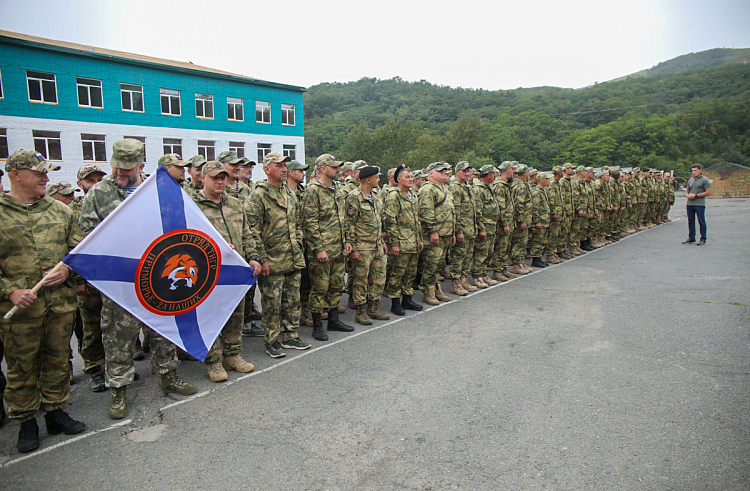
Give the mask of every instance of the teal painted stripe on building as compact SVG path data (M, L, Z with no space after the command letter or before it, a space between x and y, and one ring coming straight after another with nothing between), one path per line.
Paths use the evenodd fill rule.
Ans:
M24 46L0 40L0 74L2 78L4 100L0 100L0 115L101 123L180 128L185 129L304 137L303 94L302 90L286 90L275 84L246 83L226 77L188 73L184 70L161 69L102 59L38 47ZM56 77L58 104L33 103L29 101L26 76L26 70L54 73ZM76 80L76 76L102 80L104 109L79 107ZM144 113L123 111L121 107L120 83L143 85ZM160 88L180 91L181 116L161 115ZM204 120L196 117L195 93L212 94L214 98L214 120ZM244 122L228 121L227 116L227 97L244 98ZM262 124L255 121L255 100L271 102L271 124ZM295 126L281 125L281 104L295 105Z

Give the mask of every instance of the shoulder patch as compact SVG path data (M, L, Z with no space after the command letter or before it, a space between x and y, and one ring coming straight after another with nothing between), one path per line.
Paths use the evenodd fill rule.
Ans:
M356 215L356 211L355 207L350 205L347 209L346 212L348 217L352 218Z

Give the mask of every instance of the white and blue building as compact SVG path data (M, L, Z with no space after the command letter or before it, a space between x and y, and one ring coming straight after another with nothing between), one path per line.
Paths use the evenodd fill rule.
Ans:
M62 170L50 174L51 180L62 180L75 183L77 168L94 162L108 172L113 142L128 137L143 140L146 150L146 172L154 172L158 158L166 153L177 153L186 158L200 154L210 160L227 149L260 163L267 152L278 151L304 163L303 87L281 84L186 63L161 59L47 39L0 30L0 165L4 167L6 156L18 149L36 149L48 159L61 165ZM254 179L264 178L261 165L255 167Z

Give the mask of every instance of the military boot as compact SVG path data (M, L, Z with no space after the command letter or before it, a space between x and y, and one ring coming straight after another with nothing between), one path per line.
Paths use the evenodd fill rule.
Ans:
M19 452L24 453L37 449L39 446L39 428L35 418L21 423L17 443L17 448Z
M469 284L467 280L466 276L461 276L460 280L461 284L461 285L464 289L465 290L469 292L473 292L477 290L479 288L477 287Z
M522 268L520 264L516 264L514 265L513 266L512 273L516 275L524 275L528 273L526 269Z
M68 435L73 435L82 432L87 426L82 422L73 420L68 414L61 409L56 410L50 411L45 414L45 421L48 434L52 435L56 435L62 432Z
M175 369L161 376L161 386L163 390L176 392L180 394L186 395L194 393L197 389L196 387L184 381L177 375Z
M436 290L435 286L429 286L426 292L423 293L424 297L423 302L429 305L439 305L440 301L436 297Z
M490 277L494 280L498 282L504 282L508 281L508 277L507 279L501 272L498 271L494 271L492 277Z
M474 277L472 283L476 288L486 289L489 285L486 284L481 277Z
M329 338L327 334L323 328L322 317L322 313L310 313L313 321L313 330L312 335L314 339L321 341L327 341Z
M464 296L468 294L468 291L463 288L460 283L460 280L456 279L452 279L451 282L451 286L450 293L456 294L457 295Z
M127 397L126 392L126 386L121 387L113 387L112 390L110 407L108 412L111 419L123 419L127 414L127 408L126 401Z
M483 282L489 286L493 286L497 284L499 282L493 279L492 279L489 275L482 278Z
M448 302L452 300L452 299L443 293L441 287L440 283L438 283L435 292L435 298L440 301L444 302Z
M423 305L417 303L412 299L412 295L403 295L402 297L401 304L403 308L415 311L420 311L424 309Z
M235 370L240 373L248 373L252 371L255 367L253 364L246 361L238 354L233 355L225 356L223 358L222 365L225 370Z
M356 310L356 303L355 305L353 294L349 293L347 303L348 308L352 310Z
M211 382L216 382L214 383L222 382L228 380L228 374L219 361L214 363L208 363L206 366L208 376Z
M339 320L339 313L338 309L334 308L328 311L328 316L327 331L333 331L350 332L354 330L353 327L346 324Z
M356 312L355 317L356 322L362 325L372 325L372 321L369 317L366 311L366 304L356 305L355 308Z
M389 320L390 316L381 312L378 310L379 304L379 300L371 300L367 305L367 314L371 319L382 320Z
M391 299L392 304L391 307L391 312L398 316L403 316L405 315L405 311L401 303L401 299L399 297Z
M532 260L532 264L530 264L534 267L544 268L546 267L544 263L544 262L541 261L541 258L537 257L533 257Z
M301 312L300 319L301 323L309 327L310 327L314 326L312 317L307 307L305 306L306 307L302 307Z
M511 272L510 269L507 269L502 272L504 276L510 279L513 279L518 277L518 275Z

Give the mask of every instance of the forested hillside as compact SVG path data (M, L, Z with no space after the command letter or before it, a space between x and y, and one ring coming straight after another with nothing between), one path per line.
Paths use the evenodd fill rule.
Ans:
M325 83L310 87L305 95L306 155L311 159L327 151L346 160L362 159L386 169L403 162L420 169L432 162L469 160L474 166L514 159L543 170L567 161L587 165L640 165L685 172L694 161L710 165L726 161L750 167L750 64L730 64L644 78L630 78L574 90L550 87L496 91L455 88L433 85L426 81L408 82L398 78L383 80L367 78L348 83Z

